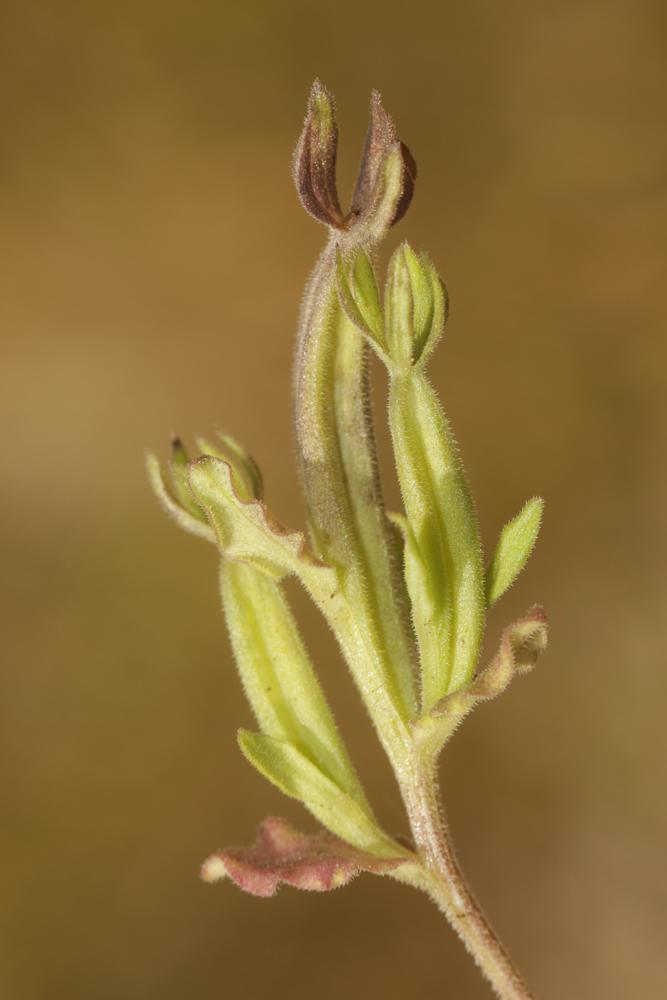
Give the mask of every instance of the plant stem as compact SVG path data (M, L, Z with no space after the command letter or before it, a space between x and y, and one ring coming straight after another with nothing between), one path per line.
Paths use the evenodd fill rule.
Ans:
M401 874L397 871L397 877L426 892L447 918L500 1000L535 1000L488 922L469 888L455 855L444 813L439 801L434 762L421 759L401 784L414 840L423 864Z

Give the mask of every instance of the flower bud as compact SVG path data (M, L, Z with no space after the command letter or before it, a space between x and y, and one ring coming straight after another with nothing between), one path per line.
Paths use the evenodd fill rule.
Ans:
M389 264L385 297L386 333L388 351L393 362L402 368L408 368L424 362L435 346L442 333L447 313L446 291L434 267L426 255L418 256L408 244L404 242L394 253Z
M197 444L202 455L209 455L222 459L230 466L233 485L240 500L245 500L261 499L263 495L263 480L260 468L255 461L243 447L231 436L218 432L219 443L213 445L205 439L197 438Z
M293 175L301 202L306 211L318 221L337 229L343 227L343 217L340 207L336 184L336 166L338 135L333 98L319 80L315 80L311 89L306 117L293 159Z

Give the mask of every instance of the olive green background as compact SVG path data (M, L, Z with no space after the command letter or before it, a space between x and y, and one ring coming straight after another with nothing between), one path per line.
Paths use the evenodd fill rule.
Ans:
M489 652L505 623L539 599L551 615L551 647L536 671L464 724L442 761L444 795L462 861L486 909L540 998L547 1000L664 996L665 864L665 348L667 6L660 0L592 2L284 3L5 0L0 17L0 266L2 481L2 589L0 994L8 1000L173 1000L445 997L464 1000L489 996L469 959L431 903L407 888L368 875L330 896L282 890L274 900L255 900L230 885L204 886L197 866L217 846L250 841L262 816L279 813L310 830L311 819L249 769L235 746L235 730L250 722L220 620L213 550L175 530L155 505L142 470L146 446L166 452L169 434L229 429L249 447L263 466L271 505L287 524L303 524L290 425L290 363L299 295L324 233L298 206L288 170L310 83L319 74L339 99L341 192L349 192L360 152L370 89L380 88L421 168L413 207L393 236L430 250L451 289L452 321L430 369L459 436L489 549L501 525L534 492L547 498L543 537L526 573L490 617ZM314 658L382 819L397 833L406 829L394 788L331 638L299 592L291 588ZM382 416L382 374L375 371L377 410Z

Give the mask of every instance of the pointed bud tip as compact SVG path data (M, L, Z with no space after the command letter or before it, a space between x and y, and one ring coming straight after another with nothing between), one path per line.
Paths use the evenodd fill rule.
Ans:
M333 97L317 78L311 87L305 121L293 158L293 175L298 194L303 207L315 220L337 229L343 228L343 217L339 202L336 183L336 163L338 135Z

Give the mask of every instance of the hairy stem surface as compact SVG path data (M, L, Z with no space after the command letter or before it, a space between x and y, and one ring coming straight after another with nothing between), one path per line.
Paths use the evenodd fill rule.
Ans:
M403 795L416 847L422 860L421 866L397 872L395 877L412 885L427 893L447 918L500 1000L534 1000L517 969L506 952L475 899L455 856L446 820L440 804L434 762L419 760L406 779L401 782Z

